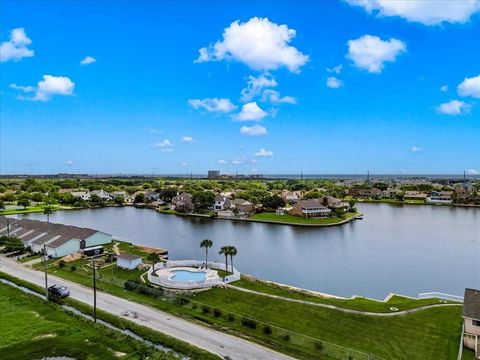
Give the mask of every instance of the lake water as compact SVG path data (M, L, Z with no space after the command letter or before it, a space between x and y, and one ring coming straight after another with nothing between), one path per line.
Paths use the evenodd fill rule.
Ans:
M168 249L170 259L204 259L204 250L199 247L200 241L205 238L213 239L214 245L209 252L209 259L224 261L224 257L217 254L222 245L235 245L239 253L234 259L234 265L241 272L251 274L260 278L342 296L361 295L383 299L389 292L415 296L422 292L436 291L463 296L464 287L480 288L480 210L476 209L433 206L401 206L386 204L358 204L359 210L365 214L364 218L344 225L326 228L308 228L248 222L208 219L161 214L152 210L127 207L55 212L49 218L54 222L94 228L140 244ZM44 214L28 214L27 217L45 220Z

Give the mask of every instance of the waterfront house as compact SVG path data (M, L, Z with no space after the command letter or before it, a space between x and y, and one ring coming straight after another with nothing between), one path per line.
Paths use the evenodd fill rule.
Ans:
M301 199L302 195L301 191L291 191L285 190L283 191L282 192L282 196L281 196L284 200L286 202L295 202Z
M303 217L306 218L324 218L330 216L331 210L322 204L319 199L311 199L309 200L302 200L296 203L293 207L289 212L290 215Z
M18 220L9 224L9 226L2 226L3 220L4 219L0 218L0 236L9 234L17 237L23 242L25 247L30 247L33 252L42 252L44 248L50 257L61 257L78 252L83 248L109 243L112 241L112 236L103 232L92 229L53 223L49 223L37 220L25 219Z
M456 188L452 196L452 201L453 201L458 204L464 204L475 203L475 197L473 191L466 189L462 188L458 188L457 190Z
M464 346L475 351L475 359L480 359L480 290L466 288L464 295L463 313L464 325L464 335L463 340Z
M239 214L244 214L249 213L253 211L253 203L250 202L246 200L239 198L234 200L233 201L232 206L235 211Z
M426 200L428 195L426 193L417 191L405 191L404 196L404 200L419 200L424 201Z
M349 189L348 190L348 195L358 198L367 198L365 199L372 198L379 198L381 194L381 190L374 188L351 188Z
M127 197L127 195L126 191L115 191L110 194L113 199L115 199L117 197L123 197L124 201Z
M91 195L89 191L73 191L75 192L71 192L72 197L76 198L80 198L85 201L89 201L91 199Z
M452 202L452 196L453 192L451 191L432 191L430 195L431 196L428 196L426 201L427 203L446 204L451 204Z
M220 211L222 211L230 209L231 205L231 203L230 199L226 196L219 194L218 193L215 197L213 206L213 210L217 212Z
M145 193L145 200L150 202L151 201L156 201L160 200L160 194L158 192L152 191L150 191Z
M388 189L381 191L380 197L383 198L395 198L397 193L395 189L391 188L388 188Z
M321 203L325 206L333 210L344 211L345 211L349 208L349 204L339 199L329 195L326 196L325 196L321 199Z
M124 269L130 270L134 270L139 267L142 262L142 257L137 255L125 253L124 254L120 254L116 255L116 265L121 268Z
M193 208L193 199L191 194L186 192L182 192L176 196L172 199L172 205L175 210L185 212L191 211Z
M100 199L104 201L108 201L112 200L112 196L107 192L102 189L103 190L95 190L90 193L93 195L97 195Z

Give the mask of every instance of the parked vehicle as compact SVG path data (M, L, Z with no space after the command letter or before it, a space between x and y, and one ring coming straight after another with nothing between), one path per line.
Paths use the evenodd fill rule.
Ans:
M48 292L49 296L52 296L58 298L65 298L69 296L70 294L70 292L68 288L64 286L58 285L53 285L48 288Z

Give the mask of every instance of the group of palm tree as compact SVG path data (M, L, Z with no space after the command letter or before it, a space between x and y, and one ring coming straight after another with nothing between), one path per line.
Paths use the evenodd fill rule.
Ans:
M225 256L225 266L226 266L225 270L228 274L228 257L230 257L231 263L231 271L233 274L233 257L237 255L237 250L235 246L224 246L220 248L219 254ZM213 245L213 241L209 239L205 239L200 242L200 246L201 248L205 248L206 254L206 260L205 262L207 268L208 266L208 249L212 247Z

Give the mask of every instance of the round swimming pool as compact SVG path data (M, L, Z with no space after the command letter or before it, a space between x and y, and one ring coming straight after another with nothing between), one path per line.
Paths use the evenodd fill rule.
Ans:
M198 271L178 270L172 270L171 273L173 274L170 278L171 281L202 281L206 279L206 272L204 271Z

